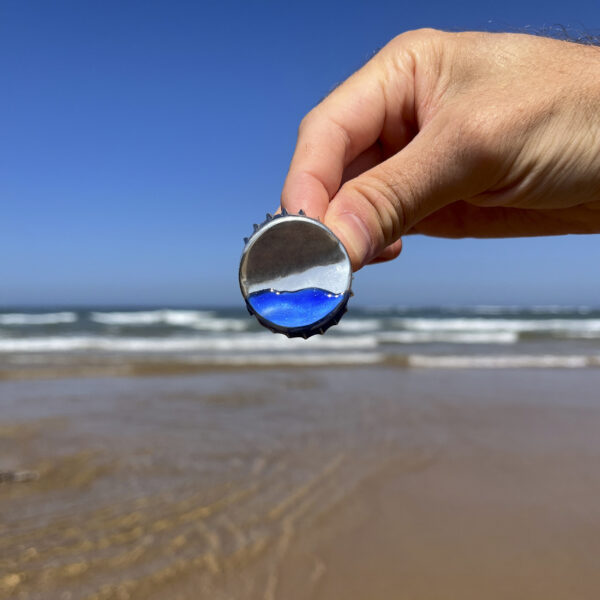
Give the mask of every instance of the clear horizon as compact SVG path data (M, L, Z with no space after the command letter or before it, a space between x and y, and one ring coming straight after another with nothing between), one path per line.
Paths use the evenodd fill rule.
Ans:
M140 312L147 311L174 310L189 310L193 311L214 310L234 310L238 309L245 312L246 308L243 302L239 304L189 304L181 303L129 304L125 303L115 304L43 304L29 303L6 305L0 305L0 313L7 313L22 310L28 312L81 311L108 310ZM351 301L350 309L354 308L361 311L408 310L439 310L443 311L481 309L495 309L507 311L518 311L522 309L525 312L532 309L540 309L540 312L557 310L561 311L578 310L593 312L600 311L600 303L592 304L581 303L577 304L560 303L552 304L538 304L534 303L524 304L458 304L454 303L444 304L407 304L365 304Z

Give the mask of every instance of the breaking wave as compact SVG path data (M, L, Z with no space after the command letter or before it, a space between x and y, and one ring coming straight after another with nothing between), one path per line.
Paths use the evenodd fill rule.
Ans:
M78 320L77 314L73 312L55 312L53 313L8 313L0 314L0 325L11 326L42 325L48 325L74 323Z
M214 311L160 309L162 310L121 312L92 312L89 320L103 325L129 327L164 325L175 327L186 327L199 330L212 331L244 331L248 325L247 319L219 318Z

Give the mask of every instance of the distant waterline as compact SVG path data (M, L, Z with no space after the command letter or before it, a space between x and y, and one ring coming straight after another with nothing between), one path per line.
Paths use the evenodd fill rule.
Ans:
M9 369L13 365L43 364L45 360L92 361L106 357L116 360L157 361L182 360L193 364L266 366L271 365L370 364L389 362L406 367L421 368L579 368L600 366L600 307L463 307L362 309L350 305L350 311L339 324L324 335L305 340L271 334L250 317L245 309L173 309L169 308L117 310L95 308L72 310L68 309L28 310L13 309L0 311L0 369ZM294 295L278 294L279 305L269 305L274 295L254 296L253 301L274 311L269 317L294 326L327 314L336 308L341 296L320 291L307 314L296 311ZM315 290L302 291L311 298Z

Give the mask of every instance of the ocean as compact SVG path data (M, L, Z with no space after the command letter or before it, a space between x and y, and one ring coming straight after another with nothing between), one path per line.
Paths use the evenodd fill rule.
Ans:
M16 307L0 310L0 373L5 375L35 367L109 365L123 367L129 364L176 365L191 367L314 366L391 364L413 368L584 368L600 366L600 307L578 306L373 307L363 308L350 305L349 312L338 325L323 335L304 340L287 338L265 330L242 308L119 308L97 307L27 309Z

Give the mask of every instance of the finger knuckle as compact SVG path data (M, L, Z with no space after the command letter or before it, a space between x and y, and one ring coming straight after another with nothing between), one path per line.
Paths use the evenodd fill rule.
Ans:
M316 109L312 108L301 120L298 127L298 134L299 136L304 132L309 129L312 123L314 123L315 118L316 114Z
M419 29L410 30L397 35L388 44L392 46L400 46L404 47L408 45L417 44L423 42L423 41L428 42L432 40L437 39L445 35L445 32L434 28L417 28Z
M373 209L373 214L376 218L378 227L382 233L386 243L396 239L401 235L405 222L405 215L403 207L399 201L397 193L393 186L384 179L373 176L364 176L346 184L352 186L354 193L358 194L364 198Z

